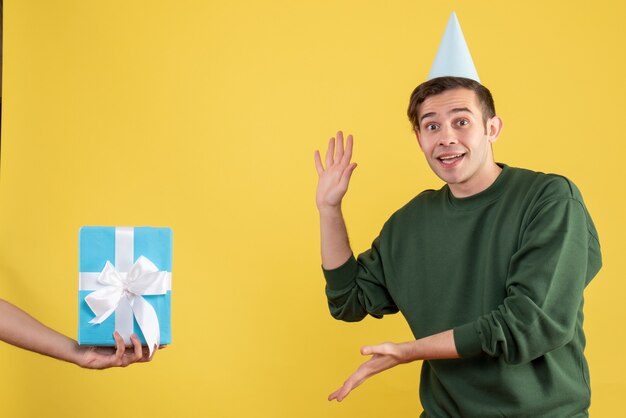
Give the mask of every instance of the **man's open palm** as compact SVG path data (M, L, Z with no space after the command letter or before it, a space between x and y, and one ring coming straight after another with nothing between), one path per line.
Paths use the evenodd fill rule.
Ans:
M336 138L330 139L325 159L325 168L322 163L319 151L315 151L315 163L319 178L316 197L316 202L318 209L322 210L326 208L331 208L339 206L343 197L347 191L350 178L357 164L350 162L352 156L353 140L352 135L348 135L344 149L343 133L339 131Z

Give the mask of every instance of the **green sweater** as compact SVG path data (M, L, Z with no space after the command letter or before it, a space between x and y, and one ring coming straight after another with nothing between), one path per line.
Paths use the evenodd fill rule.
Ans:
M417 339L453 328L460 359L424 361L421 374L420 396L424 410L423 417L585 417L590 403L589 374L584 354L585 338L583 331L583 290L601 268L601 256L597 233L577 187L564 177L503 166L503 170L494 183L485 191L466 198L455 198L447 187L424 191L395 213L386 223L370 249L336 269L324 271L330 311L335 318L347 321L359 321L368 314L376 317L401 311Z

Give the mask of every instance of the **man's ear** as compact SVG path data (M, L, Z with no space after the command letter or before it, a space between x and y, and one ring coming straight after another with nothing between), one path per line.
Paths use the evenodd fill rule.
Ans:
M489 142L492 143L496 142L503 127L503 122L501 118L497 116L494 116L487 121L486 126L486 134Z
M414 128L414 132L419 146L420 146L421 149L422 145L421 147L420 137L420 133L418 129L416 128Z

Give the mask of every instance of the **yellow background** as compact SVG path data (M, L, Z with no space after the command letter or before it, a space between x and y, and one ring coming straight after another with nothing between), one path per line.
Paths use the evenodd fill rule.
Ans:
M410 331L400 316L348 325L329 318L320 266L313 155L338 128L355 134L357 168L344 207L354 251L364 251L389 215L422 189L441 187L421 156L405 115L409 94L427 75L451 10L456 10L483 84L491 88L506 126L494 151L499 162L569 176L581 189L600 234L605 266L586 292L586 326L593 395L592 416L609 417L623 411L625 330L624 181L626 90L625 81L626 7L622 1L383 1L182 1L5 0L3 98L0 198L0 295L59 331L75 337L77 320L77 238L80 225L169 225L174 231L173 345L158 353L152 364L95 372L0 344L0 415L15 417L56 416L133 416L296 417L347 417L418 416L418 364L402 366L371 379L340 405L324 400L363 360L357 351L362 344L411 339Z

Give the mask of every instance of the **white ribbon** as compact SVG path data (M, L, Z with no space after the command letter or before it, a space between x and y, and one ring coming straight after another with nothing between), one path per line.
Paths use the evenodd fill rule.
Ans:
M98 277L97 282L104 287L92 292L84 299L96 316L90 323L99 324L104 321L126 300L130 306L147 343L151 355L160 340L159 322L155 309L141 295L163 295L167 292L168 272L160 271L146 256L140 256L127 273L120 272L108 261Z

